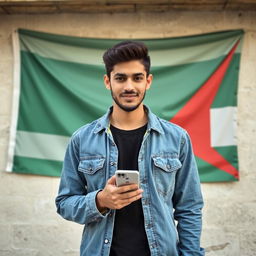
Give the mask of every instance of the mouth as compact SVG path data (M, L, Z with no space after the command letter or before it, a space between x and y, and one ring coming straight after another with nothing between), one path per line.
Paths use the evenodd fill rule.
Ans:
M138 94L136 93L128 93L130 94L126 93L122 93L120 96L124 98L131 98L138 97Z
M124 95L120 97L127 98L134 98L138 96L136 95Z

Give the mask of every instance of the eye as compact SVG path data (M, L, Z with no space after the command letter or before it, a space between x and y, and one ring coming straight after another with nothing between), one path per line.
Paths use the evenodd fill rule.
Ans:
M141 76L135 76L134 79L134 81L138 81L136 82L141 81L143 80L143 77Z
M125 81L125 77L119 76L117 77L115 77L116 82L117 81L121 81L119 82L124 81Z

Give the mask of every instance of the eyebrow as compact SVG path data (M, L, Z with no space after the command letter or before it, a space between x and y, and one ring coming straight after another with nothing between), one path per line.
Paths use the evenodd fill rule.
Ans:
M118 76L127 77L127 74L123 73L117 73L114 75L115 77ZM131 75L133 76L144 76L144 74L140 72L139 73L135 73Z

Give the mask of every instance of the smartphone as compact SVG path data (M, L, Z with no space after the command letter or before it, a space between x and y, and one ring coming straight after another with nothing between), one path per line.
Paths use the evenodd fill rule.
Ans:
M116 180L116 184L118 187L123 185L134 184L134 183L138 185L139 188L139 172L135 170L118 170L115 172Z

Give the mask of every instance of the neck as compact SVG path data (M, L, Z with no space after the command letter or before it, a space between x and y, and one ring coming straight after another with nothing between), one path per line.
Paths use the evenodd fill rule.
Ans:
M143 126L147 123L147 115L145 111L144 110L143 104L139 104L141 105L136 109L134 111L128 112L125 111L120 108L114 103L113 106L113 111L111 115L110 116L110 123L117 128L124 130L131 130L136 129Z

